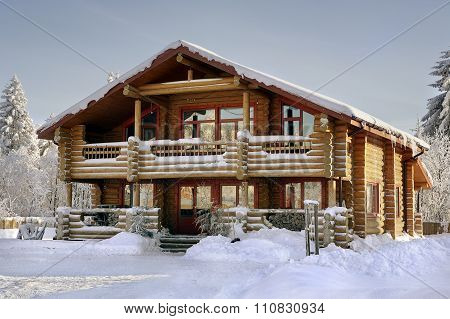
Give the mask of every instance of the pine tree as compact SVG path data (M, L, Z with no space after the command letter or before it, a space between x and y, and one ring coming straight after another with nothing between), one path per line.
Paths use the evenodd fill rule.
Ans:
M36 156L38 155L37 138L32 121L26 108L27 102L24 91L20 82L15 74L3 91L3 95L0 97L4 100L0 104L0 154L7 154L13 150L18 151L22 146L26 149L29 155Z
M434 97L428 100L427 106L428 112L422 119L423 125L423 133L427 135L433 135L438 131L439 131L445 134L450 134L450 50L442 51L441 60L437 62L430 74L440 78L434 83L431 86L438 89L441 93Z

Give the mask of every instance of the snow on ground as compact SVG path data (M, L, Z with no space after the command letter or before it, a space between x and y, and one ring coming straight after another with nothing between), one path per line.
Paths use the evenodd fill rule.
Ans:
M146 239L133 234L122 233L108 240L76 242L60 241L23 241L12 239L0 239L0 298L29 298L33 297L60 298L440 298L450 296L450 234L425 237L425 239L406 236L394 241L389 235L369 236L365 239L356 239L352 244L352 249L342 249L332 245L322 250L319 256L305 257L305 245L303 233L272 229L240 235L241 241L233 243L226 237L207 237L187 251L186 255L163 254L156 249L154 240Z
M7 239L16 238L18 233L18 229L0 229L0 239ZM43 240L52 240L55 235L56 228L46 228L44 235Z

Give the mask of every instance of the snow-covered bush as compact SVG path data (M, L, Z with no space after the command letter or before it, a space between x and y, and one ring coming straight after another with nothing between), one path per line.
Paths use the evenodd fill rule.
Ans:
M38 167L37 159L31 158L26 148L21 148L18 150L12 150L0 157L0 189L0 210L14 215L27 216L37 216L41 215L42 209L42 203L45 202L46 190L43 184L44 174Z
M216 206L211 206L211 208L202 210L198 212L195 221L195 223L202 233L205 233L212 236L220 235L225 236L229 236L231 229L231 225L227 221L225 210Z

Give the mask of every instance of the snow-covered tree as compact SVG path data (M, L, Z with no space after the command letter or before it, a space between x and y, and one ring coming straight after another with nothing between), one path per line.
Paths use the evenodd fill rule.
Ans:
M11 150L6 154L0 155L0 210L11 215L28 216L37 216L42 215L43 208L42 205L47 192L44 186L42 170L39 169L37 163L30 157L26 148L23 147L18 150Z
M422 118L423 126L423 130L425 134L431 136L435 134L435 132L440 131L446 134L450 134L450 50L442 51L441 60L437 62L430 74L438 77L438 80L430 86L438 89L440 93L436 96L428 100L427 108L428 110L427 114Z
M21 147L25 147L29 155L37 156L38 152L37 142L37 138L33 124L26 107L27 101L24 91L18 78L15 74L10 82L6 86L1 97L2 101L0 104L0 153L7 154L13 150L18 151Z
M450 219L450 135L441 132L437 132L435 136L431 137L421 137L429 142L431 146L430 150L421 157L431 176L433 183L431 190L424 190L420 191L419 195L420 210L423 214L425 221L442 222L448 222Z

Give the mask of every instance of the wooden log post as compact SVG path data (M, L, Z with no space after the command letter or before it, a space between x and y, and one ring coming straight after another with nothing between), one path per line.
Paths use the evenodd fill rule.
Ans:
M66 188L66 206L71 207L72 207L73 192L72 183L70 182L68 182L65 184Z
M397 228L397 210L400 209L397 205L395 196L396 192L395 169L395 146L390 142L385 142L384 149L385 154L384 157L384 177L385 183L384 188L385 218L385 222L384 224L386 232L391 234L392 237L395 238L397 234L396 230Z
M193 69L189 69L188 72L188 74L187 78L188 76L188 81L192 81L194 77L193 76Z
M250 133L250 96L249 91L244 91L243 94L243 126L244 130L248 130Z
M142 115L141 108L141 100L137 99L135 101L135 115L134 130L134 134L136 138L141 139L141 113ZM137 207L140 206L140 184L136 182L133 186L133 207Z

